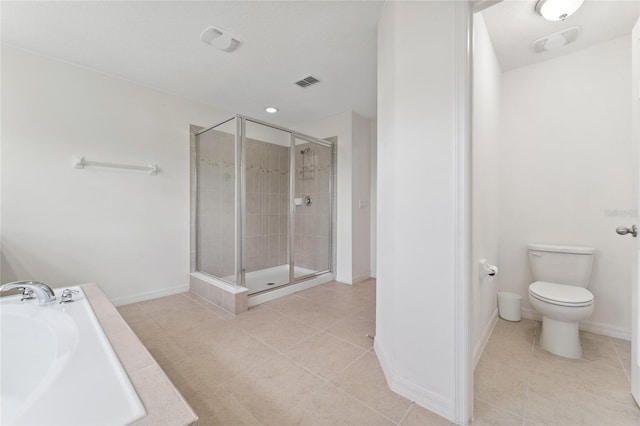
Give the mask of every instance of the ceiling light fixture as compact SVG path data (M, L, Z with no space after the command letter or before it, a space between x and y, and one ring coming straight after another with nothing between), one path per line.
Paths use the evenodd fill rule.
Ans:
M221 29L211 26L202 31L200 38L203 42L218 49L229 53L235 51L242 43L242 41L238 39L231 34Z
M278 108L270 106L268 107L266 107L265 110L268 113L273 114L278 112L279 111Z
M539 0L536 5L536 12L537 12L546 19L550 21L563 21L578 10L585 0Z

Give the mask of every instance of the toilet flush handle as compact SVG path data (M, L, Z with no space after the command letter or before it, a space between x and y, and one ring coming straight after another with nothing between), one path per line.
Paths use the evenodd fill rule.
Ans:
M616 233L620 234L618 235L623 235L630 234L634 237L637 237L638 232L637 231L637 227L636 225L632 225L629 229L629 227L621 226L616 228Z

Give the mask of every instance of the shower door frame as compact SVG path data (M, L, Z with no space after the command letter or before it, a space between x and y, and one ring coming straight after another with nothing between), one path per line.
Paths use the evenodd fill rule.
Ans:
M336 165L336 151L334 142L323 140L283 127L240 114L236 114L211 126L202 129L192 134L195 139L196 158L193 179L196 187L194 205L195 213L195 229L196 248L195 271L223 281L236 287L246 287L247 242L244 233L247 228L246 171L246 146L247 142L246 125L247 121L284 132L290 134L289 187L288 238L287 246L289 271L289 282L271 289L263 290L252 294L260 294L279 289L322 275L334 272L335 258L335 219L336 185L335 179ZM235 167L236 180L235 185L235 271L235 283L227 282L224 277L214 275L201 269L199 244L200 238L198 207L200 202L198 175L199 143L197 137L235 119L236 121L236 134L234 135ZM330 148L331 152L331 171L329 179L330 190L329 205L328 266L328 268L304 275L295 278L295 216L296 212L295 199L295 174L296 170L295 153L295 140L300 140Z
M290 166L290 198L289 227L289 252L290 256L289 260L290 284L328 273L333 271L334 245L333 246L334 224L334 215L335 191L336 189L334 180L336 163L335 162L335 144L329 141L325 141L299 133L291 131ZM295 157L296 152L295 145L296 139L302 140L308 143L315 143L330 148L331 152L331 171L329 179L330 194L329 201L329 226L328 247L329 251L328 256L328 269L315 272L301 276L296 279L295 274L295 248L294 237L296 208L295 201L295 170L296 166Z
M235 287L239 287L241 277L238 272L240 268L241 250L238 243L238 236L242 234L242 225L238 218L239 212L238 206L240 181L239 168L239 152L238 147L240 126L237 114L209 126L191 134L195 143L195 164L193 170L193 182L195 186L195 198L192 208L195 209L195 238L196 242L195 259L195 272L202 273ZM202 270L201 265L200 240L201 242L200 227L200 218L198 214L200 202L199 188L200 184L198 177L199 171L200 147L198 137L203 134L236 119L236 133L234 137L235 163L235 188L234 201L236 221L236 225L234 231L235 252L234 261L235 282L228 281L222 276L218 276L206 271Z
M236 148L240 156L237 193L239 197L239 209L237 209L238 231L241 244L236 244L240 251L239 259L241 259L240 265L238 285L245 287L247 242L242 230L246 229L246 128L246 121L261 125L290 134L289 189L288 238L289 283L251 294L261 294L295 284L311 278L333 272L334 266L334 213L336 189L334 176L336 164L335 159L335 144L330 141L326 141L283 127L247 116L236 114L238 129L236 136ZM295 203L295 143L296 139L329 147L331 151L331 161L329 209L329 231L328 246L329 254L328 269L301 276L295 278L295 224L294 220L296 208Z

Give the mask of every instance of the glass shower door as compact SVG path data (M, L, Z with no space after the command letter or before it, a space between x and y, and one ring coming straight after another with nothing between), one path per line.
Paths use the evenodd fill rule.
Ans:
M289 227L290 159L291 133L275 127L244 118L244 160L243 164L244 182L244 204L243 261L244 286L249 289L249 294L252 294L290 284L289 261Z
M297 135L294 139L294 152L292 156L295 162L295 174L293 180L294 190L293 217L294 229L292 265L293 277L295 279L326 272L331 270L331 250L332 244L331 225L332 217L333 153L331 143L323 144Z
M210 275L236 285L238 281L239 262L237 241L238 229L238 215L235 207L237 203L237 161L238 155L236 141L237 119L233 118L196 135L196 183L196 270Z

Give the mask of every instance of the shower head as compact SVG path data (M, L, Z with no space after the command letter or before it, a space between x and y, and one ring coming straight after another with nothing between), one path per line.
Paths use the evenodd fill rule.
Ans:
M308 147L304 149L299 152L303 155L311 152L311 151L310 147Z

